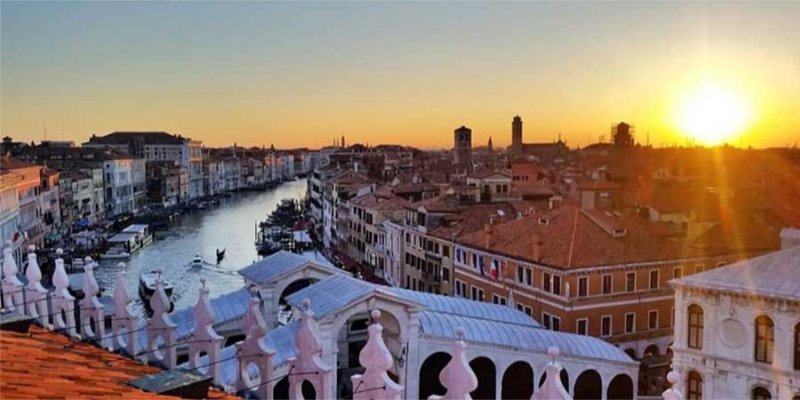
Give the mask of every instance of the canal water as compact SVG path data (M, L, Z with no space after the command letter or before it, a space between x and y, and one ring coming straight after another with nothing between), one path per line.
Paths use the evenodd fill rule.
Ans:
M303 199L306 191L306 180L289 181L267 192L241 192L223 200L219 206L184 214L170 224L169 230L156 231L156 240L133 255L125 264L126 277L125 284L139 311L144 311L143 305L138 295L139 277L141 273L157 269L163 270L163 275L173 286L173 300L176 310L193 306L196 302L201 284L200 279L204 277L212 298L243 286L243 280L237 271L259 259L254 243L256 223L264 220L283 198ZM119 270L118 261L103 260L96 273L98 282L108 296L113 292ZM188 266L196 255L201 255L206 264L200 269ZM216 249L226 249L225 259L216 266Z

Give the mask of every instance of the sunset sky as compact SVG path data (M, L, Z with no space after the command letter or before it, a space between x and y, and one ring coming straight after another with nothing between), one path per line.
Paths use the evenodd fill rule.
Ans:
M638 141L656 145L683 144L698 102L732 104L717 111L724 124L731 109L747 116L734 116L730 131L716 139L756 147L794 145L800 137L800 2L698 4L622 2L576 3L335 3L98 3L5 3L1 4L0 77L1 132L18 140L42 140L44 118L50 139L86 140L92 133L103 134L116 130L163 130L199 139L211 147L231 144L320 147L345 134L349 143L401 143L426 148L452 147L452 130L463 124L473 128L473 145L483 145L491 134L496 146L509 144L512 116L520 114L525 122L525 142L552 141L560 131L571 147L596 142L618 120L634 124ZM703 98L706 87L718 88Z

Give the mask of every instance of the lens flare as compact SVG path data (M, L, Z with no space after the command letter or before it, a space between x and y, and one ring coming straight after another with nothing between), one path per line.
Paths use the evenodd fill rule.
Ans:
M683 133L701 144L708 145L717 145L734 139L745 131L751 122L752 118L752 109L745 96L728 88L706 83L686 98L679 116L679 125Z

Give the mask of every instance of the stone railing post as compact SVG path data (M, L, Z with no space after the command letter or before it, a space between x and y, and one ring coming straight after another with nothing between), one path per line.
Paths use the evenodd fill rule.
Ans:
M49 319L49 315L47 298L49 292L41 284L42 273L39 265L35 251L35 246L31 245L29 248L28 260L28 266L26 272L28 283L24 290L24 296L27 307L27 314L35 318L44 328L50 328Z
M548 354L552 357L552 361L545 365L545 383L535 392L531 398L533 400L571 400L572 398L562 383L560 377L560 373L564 367L556 360L561 351L556 347L552 346L548 348Z
M209 291L205 286L205 279L201 279L202 288L201 286L199 297L193 312L195 325L193 330L189 339L189 363L191 368L196 372L200 372L199 360L202 352L207 353L207 370L201 374L212 376L215 385L220 386L222 381L221 364L218 362L220 354L222 342L224 338L216 333L213 327L214 321L214 316L209 299Z
M334 398L332 384L332 373L333 369L322 361L322 345L314 326L313 313L310 309L311 301L307 299L302 301L304 309L300 313L300 325L295 338L295 345L298 350L297 357L291 360L291 365L289 377L289 400L303 400L302 385L305 380L313 385L318 398L325 399Z
M265 346L263 340L267 333L267 328L260 310L259 298L251 297L247 312L242 322L242 329L246 336L244 340L236 345L237 357L239 369L237 373L237 392L254 392L257 399L273 399L273 389L274 385L272 377L273 367L272 359L276 351ZM252 378L250 372L251 366L258 371L258 379Z
M124 349L131 356L135 356L140 350L140 346L137 333L137 323L138 319L130 307L130 297L125 286L125 281L126 275L124 263L120 263L117 279L113 293L114 309L114 315L112 321L112 336L109 349Z
M93 262L91 257L86 257L84 261L84 268L83 287L84 297L80 302L80 317L81 337L85 339L93 338L100 343L105 335L105 330L104 307L97 297L99 293L99 286L96 280L94 273L97 263Z
M150 299L150 307L153 312L152 317L148 320L147 335L147 355L146 360L157 362L167 369L171 369L176 366L177 356L176 344L177 338L177 326L171 319L168 313L170 308L170 301L163 287L163 280L159 274L156 280L156 287Z
M23 284L17 276L19 270L15 258L14 260L11 241L7 241L6 246L3 251L3 260L2 271L3 275L2 286L3 302L6 309L16 312L22 316L25 312L24 307Z
M679 380L680 376L676 371L670 371L667 375L667 381L670 383L671 387L662 393L663 399L666 400L683 400L684 398L682 392L675 386Z
M62 257L63 251L57 248L57 257L55 261L55 269L52 280L55 288L51 298L51 302L53 318L53 329L58 330L63 330L70 336L79 340L81 338L76 334L75 313L75 299L69 292L69 279L64 266L64 261Z
M459 327L456 330L457 339L453 346L451 360L440 373L440 381L447 390L444 396L430 396L428 400L472 400L470 393L478 387L478 381L476 375L469 365L465 353L466 344L463 339L464 335L464 329Z
M378 322L381 316L380 310L371 310L372 323L368 329L368 341L360 353L359 358L360 365L366 370L362 375L353 375L351 379L353 387L353 400L390 399L399 400L404 386L393 381L387 373L394 364L392 355L388 349L382 337L383 326Z

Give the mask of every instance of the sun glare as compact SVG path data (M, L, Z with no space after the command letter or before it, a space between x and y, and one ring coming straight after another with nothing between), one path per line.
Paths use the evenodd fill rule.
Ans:
M744 96L728 88L712 84L704 84L686 98L679 116L679 125L683 133L700 144L709 145L717 145L734 139L748 127L752 116L751 108Z

